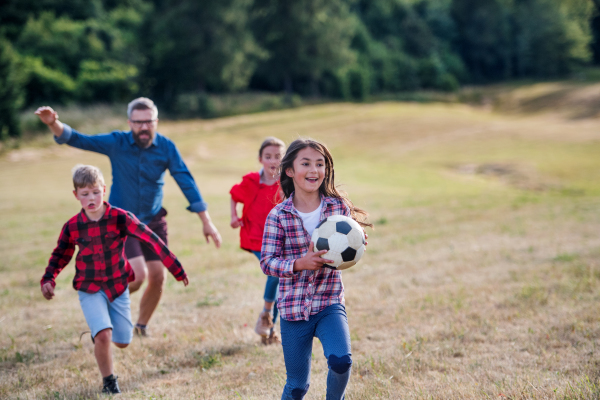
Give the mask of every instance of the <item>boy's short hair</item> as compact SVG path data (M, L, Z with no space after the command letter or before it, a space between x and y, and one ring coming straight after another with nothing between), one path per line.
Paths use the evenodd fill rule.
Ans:
M152 110L152 118L155 119L158 117L158 110L155 104L151 99L144 97L140 97L133 100L128 104L127 113L128 119L131 119L131 114L133 110L145 110L149 109Z
M259 157L262 157L262 152L266 147L271 146L276 146L281 147L285 152L285 143L281 140L277 138L273 137L267 137L262 143L259 150Z
M99 168L95 167L96 166L78 164L72 169L73 184L76 191L79 188L83 188L96 185L101 186L105 186L104 178Z

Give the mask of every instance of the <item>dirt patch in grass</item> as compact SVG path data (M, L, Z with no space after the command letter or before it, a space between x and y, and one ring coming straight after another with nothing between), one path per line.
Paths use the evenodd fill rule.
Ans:
M561 190L561 184L543 177L533 167L511 163L483 163L481 164L471 163L469 164L464 164L454 167L454 170L460 174L474 176L478 176L495 179L518 189L536 191Z

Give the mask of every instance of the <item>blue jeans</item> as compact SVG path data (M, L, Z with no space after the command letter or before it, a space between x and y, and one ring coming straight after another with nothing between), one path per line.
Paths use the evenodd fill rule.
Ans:
M263 299L264 297L265 302L274 302L273 311L273 323L275 324L278 314L277 303L276 298L277 300L277 295L279 283L279 278L272 276L267 276L267 280L266 284ZM251 251L260 261L261 255L261 251Z
M308 321L289 321L280 319L282 344L287 375L287 379L282 396L282 400L298 400L303 399L309 388L313 337L317 337L322 343L324 354L328 362L329 370L327 380L326 400L340 400L345 398L345 390L350 376L352 363L348 322L344 305L336 304L328 307L315 315L311 315Z

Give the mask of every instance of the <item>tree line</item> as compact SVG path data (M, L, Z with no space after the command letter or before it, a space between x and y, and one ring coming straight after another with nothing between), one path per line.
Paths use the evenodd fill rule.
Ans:
M600 0L411 0L4 0L0 5L0 135L19 136L17 110L42 103L126 101L137 95L149 95L165 109L175 113L189 101L201 101L206 94L258 90L360 101L373 94L426 89L452 91L466 83L482 83L521 78L549 78L567 74L580 65L600 61L600 22L598 15Z

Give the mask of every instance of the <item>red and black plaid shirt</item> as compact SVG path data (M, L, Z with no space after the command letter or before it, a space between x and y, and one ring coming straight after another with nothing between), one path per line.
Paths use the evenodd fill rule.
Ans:
M71 259L75 249L75 245L79 246L79 251L76 257L76 272L73 282L73 288L89 293L95 293L101 290L105 292L111 302L118 297L126 290L128 283L134 280L134 272L124 255L124 243L128 235L132 236L151 247L161 259L163 263L179 282L187 276L180 263L174 255L157 235L131 213L118 208L112 207L105 201L106 210L101 219L97 221L90 220L83 210L68 221L63 227L56 247L53 252L41 282L42 286L49 281L55 288L55 278Z

